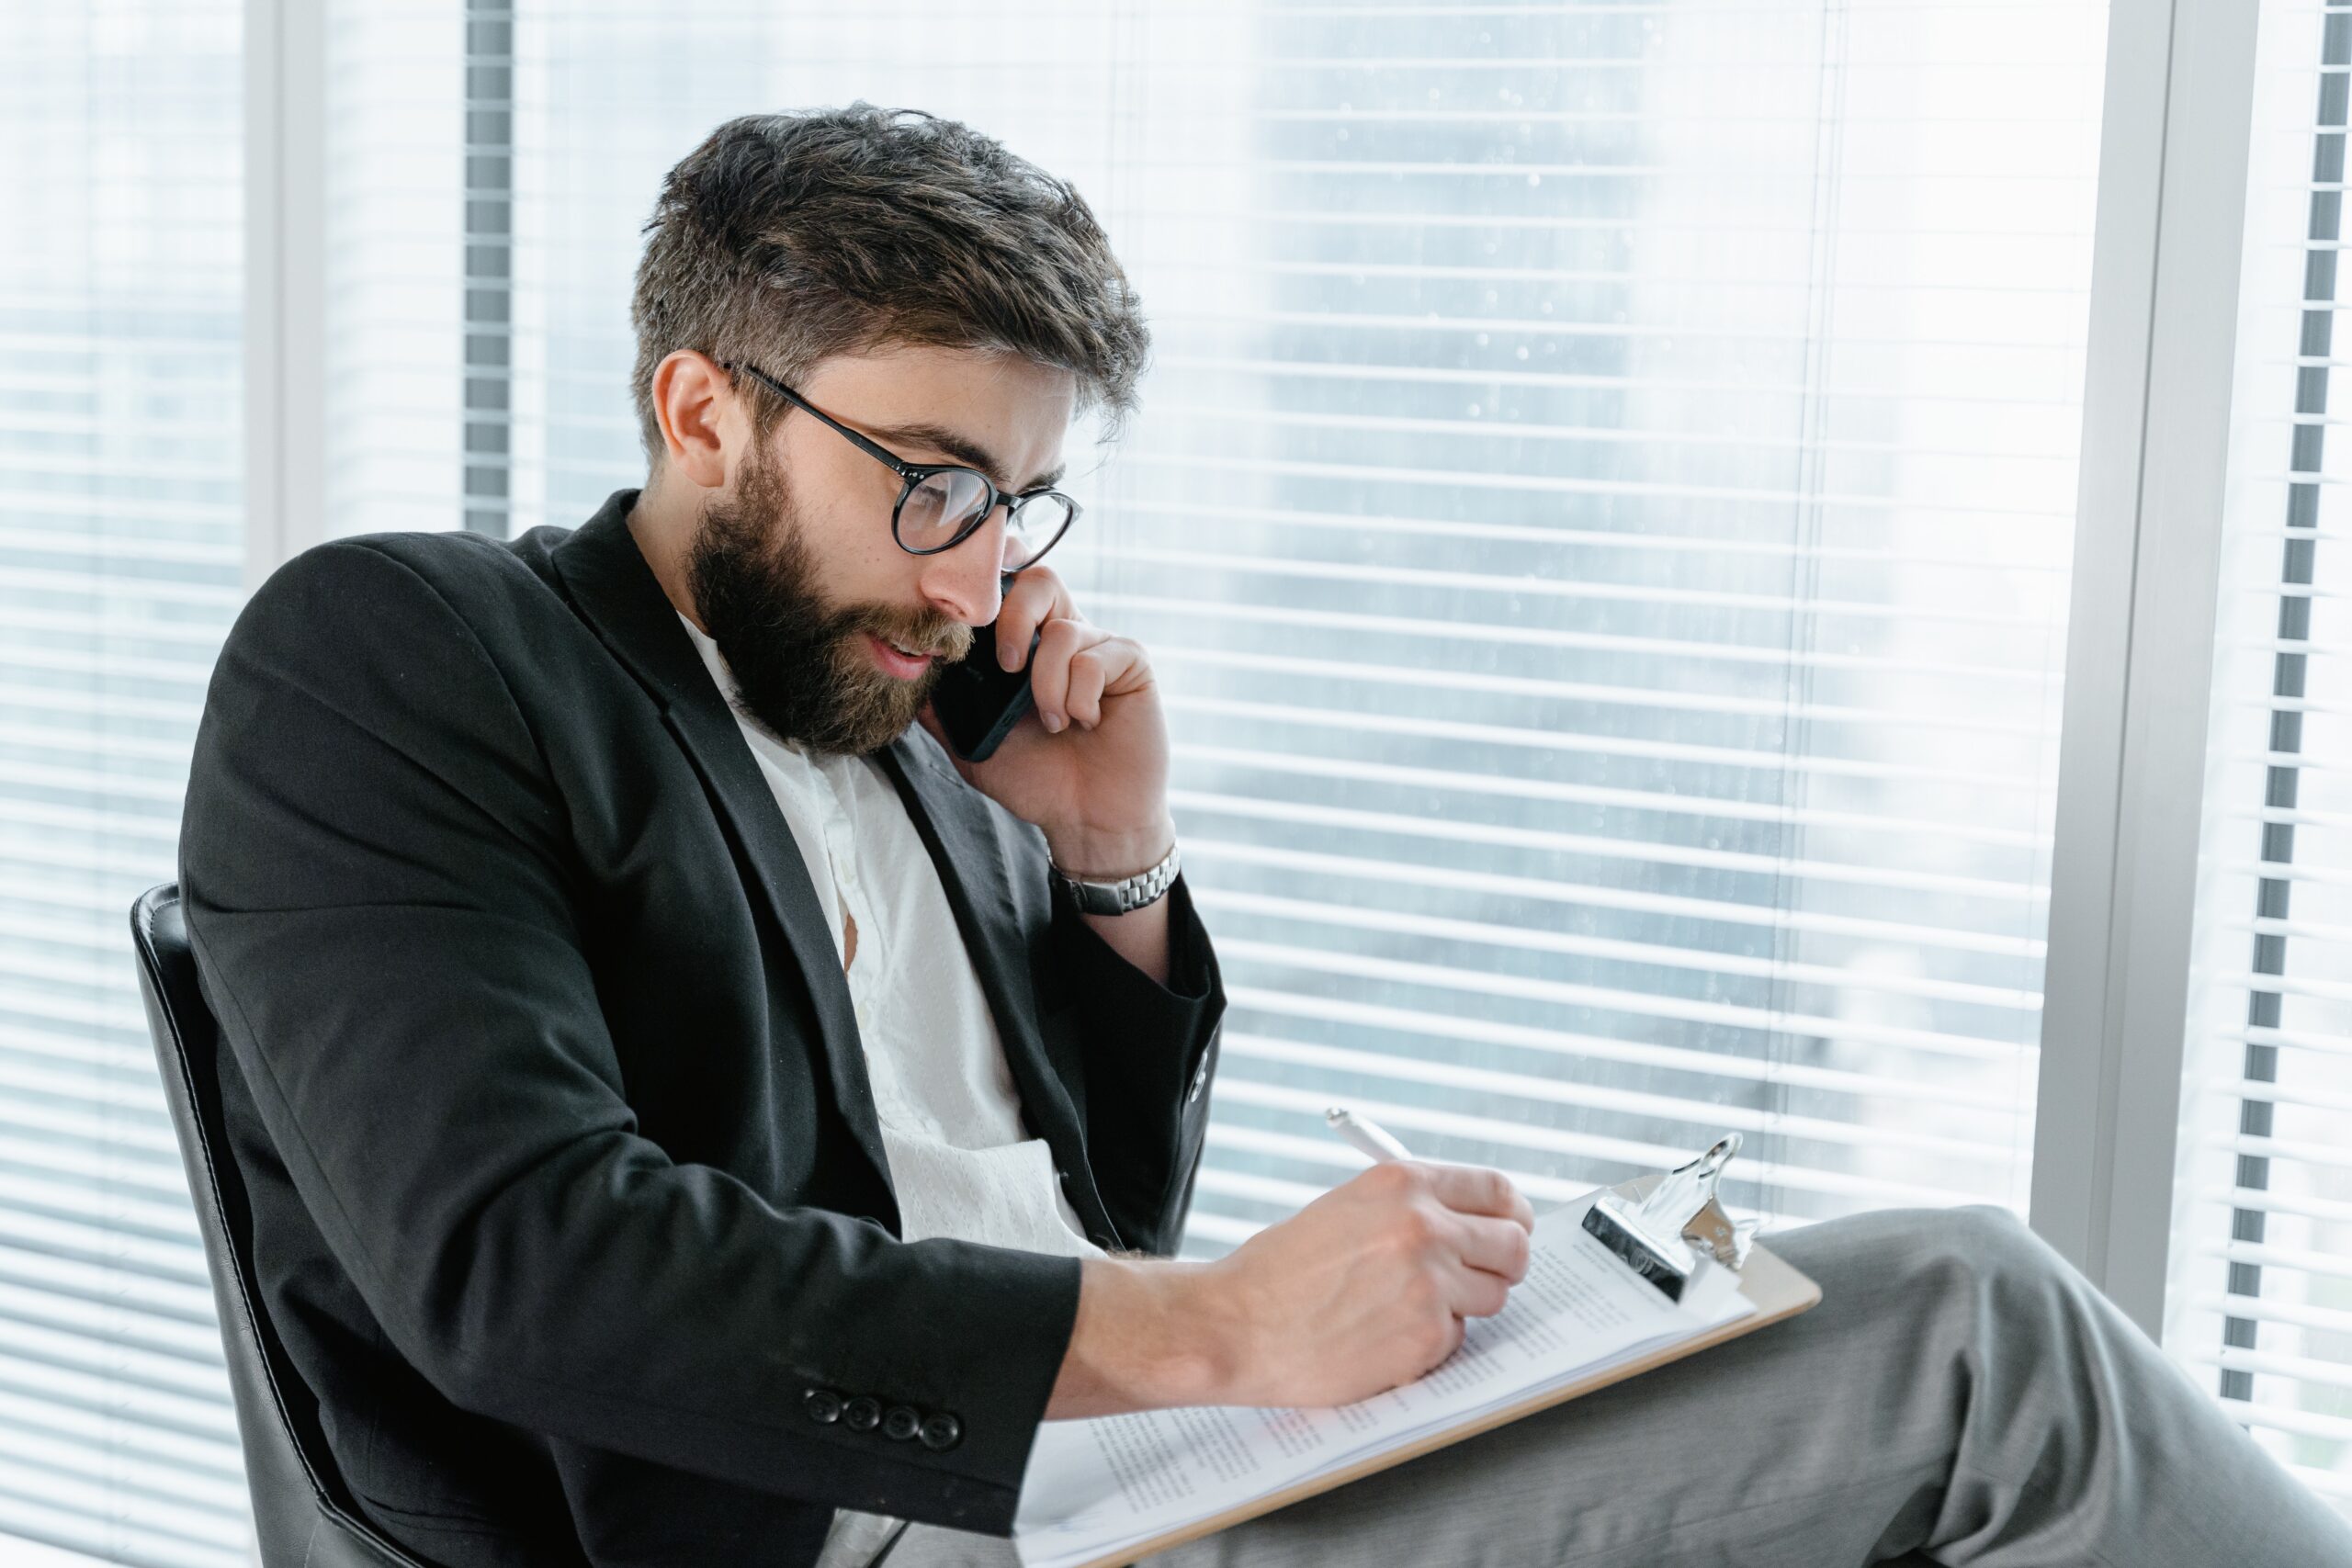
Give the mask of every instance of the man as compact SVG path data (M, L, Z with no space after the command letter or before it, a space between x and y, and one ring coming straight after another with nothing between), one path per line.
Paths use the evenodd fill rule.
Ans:
M1043 556L1071 518L1055 486L1078 412L1129 412L1148 342L1136 301L1077 194L960 125L859 107L726 124L669 175L637 283L635 394L652 473L576 530L538 529L508 545L464 536L376 536L307 551L258 590L224 649L198 738L181 870L200 978L223 1026L222 1087L234 1156L252 1192L260 1285L358 1507L435 1564L1009 1563L1012 1512L1038 1421L1190 1403L1341 1404L1420 1375L1524 1274L1530 1208L1499 1172L1409 1162L1374 1167L1212 1264L1177 1262L1225 1010L1221 976L1174 853L1165 728L1146 651L1088 621ZM1983 1210L1822 1224L1781 1244L1828 1299L1794 1322L1166 1554L1170 1563L1845 1563L1922 1550L1956 1564L2352 1562L2352 1540L2088 1288L2007 1216ZM1015 661L1028 647L1037 711L984 763L953 759L928 703L935 674L989 621Z

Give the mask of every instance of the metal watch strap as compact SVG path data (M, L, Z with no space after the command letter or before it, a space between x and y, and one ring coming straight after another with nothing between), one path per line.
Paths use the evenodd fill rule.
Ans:
M1110 882L1085 881L1069 875L1057 865L1052 866L1053 875L1068 889L1080 912L1117 916L1147 906L1165 895L1180 870L1179 850L1172 844L1166 857L1153 867L1125 878Z

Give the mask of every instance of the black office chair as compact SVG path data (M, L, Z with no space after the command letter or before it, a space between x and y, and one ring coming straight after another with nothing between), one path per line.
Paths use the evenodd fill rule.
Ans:
M383 1537L361 1516L326 1447L315 1397L296 1371L261 1307L253 1265L251 1219L244 1185L228 1153L214 1062L220 1044L217 1023L201 995L175 884L153 888L134 902L130 918L143 994L167 1100L186 1167L206 1249L253 1502L256 1537L264 1568L433 1568Z

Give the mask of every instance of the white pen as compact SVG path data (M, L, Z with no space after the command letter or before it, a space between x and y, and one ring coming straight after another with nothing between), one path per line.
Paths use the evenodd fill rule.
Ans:
M1415 1157L1398 1140L1374 1122L1342 1107L1333 1106L1327 1110L1326 1120L1329 1128L1352 1145L1376 1161L1408 1160Z

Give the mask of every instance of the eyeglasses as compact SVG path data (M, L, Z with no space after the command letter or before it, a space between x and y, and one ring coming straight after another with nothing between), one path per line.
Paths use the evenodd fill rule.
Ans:
M903 483L891 516L894 540L904 551L920 556L940 553L958 544L980 527L1001 502L1009 509L999 569L1007 575L1034 564L1057 541L1081 511L1078 502L1050 488L1015 496L1000 491L985 474L964 465L908 463L860 433L833 419L770 376L751 365L717 361L722 369L745 371L796 407L803 410L898 473Z

